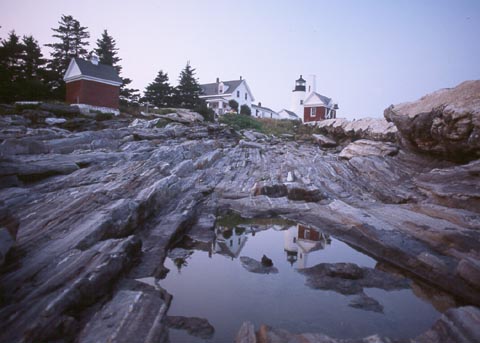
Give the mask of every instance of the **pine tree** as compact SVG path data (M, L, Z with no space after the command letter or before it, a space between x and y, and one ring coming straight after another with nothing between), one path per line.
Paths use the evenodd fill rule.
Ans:
M122 67L118 64L122 58L117 57L118 52L118 48L116 46L116 42L113 37L109 35L107 30L103 31L101 39L97 39L97 47L95 50L95 52L99 58L99 62L107 65L114 66L118 73L120 74Z
M19 100L19 82L22 78L21 58L24 48L20 41L20 37L12 30L6 40L0 40L0 102L11 102Z
M190 66L190 62L187 62L186 67L181 71L179 79L179 84L176 88L178 96L178 104L183 107L193 109L199 102L199 94L201 89L199 84L195 76L195 69Z
M62 15L58 28L51 28L56 33L51 36L60 40L60 42L45 45L54 49L51 53L52 58L48 66L52 74L52 88L58 88L57 97L63 97L63 88L64 86L63 77L67 69L71 59L75 57L83 58L87 56L87 52L86 48L89 44L87 40L90 36L86 27L81 26L79 22L69 15Z
M97 40L97 48L93 51L98 55L100 63L113 66L117 71L119 76L122 70L122 66L118 64L122 59L117 56L118 50L115 39L109 35L107 30L104 30L101 38ZM122 81L122 85L120 89L120 102L123 104L138 102L140 97L138 89L128 88L128 86L132 81L132 79L121 77Z
M45 68L46 61L43 57L39 43L31 36L25 36L22 38L23 50L21 57L22 78L20 82L20 94L22 99L27 100L44 100L50 97L50 92L46 80L47 76Z
M40 46L36 40L31 36L24 36L22 40L23 44L23 50L21 58L21 65L23 74L25 79L43 78L44 74L43 71L46 61L43 57Z
M152 104L158 107L163 107L171 105L172 88L169 83L168 74L160 70L157 76L154 81L147 86L142 100L147 101Z

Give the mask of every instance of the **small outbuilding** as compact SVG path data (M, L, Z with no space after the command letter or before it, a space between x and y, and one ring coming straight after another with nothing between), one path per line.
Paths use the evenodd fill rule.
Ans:
M98 62L98 57L92 56L91 60L87 61L79 58L72 58L64 77L66 84L66 102L70 104L74 104L78 106L82 109L89 109L98 110L104 112L111 112L118 113L120 88L122 81L114 67L109 65L102 64Z

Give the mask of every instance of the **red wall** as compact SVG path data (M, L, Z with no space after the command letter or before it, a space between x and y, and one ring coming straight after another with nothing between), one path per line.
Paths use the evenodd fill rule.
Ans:
M66 102L70 104L80 103L81 104L86 104L94 106L105 107L117 109L119 108L119 87L92 81L84 80L79 80L77 81L66 83Z
M319 241L320 239L320 233L316 230L310 228L299 224L298 227L298 238L301 239L307 239L313 241ZM308 235L307 236L306 231L308 231Z
M310 109L313 107L304 107L304 122L317 121L323 120L325 119L326 109L325 107L315 107L316 111L315 114L316 112L315 116L312 117L310 114Z

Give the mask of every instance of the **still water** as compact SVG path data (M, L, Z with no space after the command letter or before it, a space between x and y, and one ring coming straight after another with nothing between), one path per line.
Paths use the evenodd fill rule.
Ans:
M179 247L188 246L187 250L175 248L165 262L165 266L171 270L166 279L160 281L160 285L174 296L168 315L206 318L215 328L215 335L208 340L190 336L185 331L169 329L171 342L232 342L243 321L251 321L257 329L261 323L295 333L320 332L338 338L360 338L376 333L394 338L414 337L429 328L440 315L433 306L414 295L410 288L390 291L374 288L364 289L364 293L383 305L383 313L350 307L349 303L354 297L327 290L314 290L305 285L305 276L296 271L322 263L352 262L362 267L374 268L377 262L370 257L357 251L346 244L317 230L292 223L280 221L272 224L251 222L216 226L214 239L209 242L197 242L190 240L188 245L180 243ZM264 254L270 258L279 272L275 274L257 274L249 272L241 265L239 257L246 256L259 260Z

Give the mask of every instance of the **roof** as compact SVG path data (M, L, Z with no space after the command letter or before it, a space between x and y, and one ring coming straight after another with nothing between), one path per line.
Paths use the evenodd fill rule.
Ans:
M290 116L294 117L299 118L294 112L284 109L279 112L285 111L289 116Z
M209 96L218 95L218 83L210 83L208 84L204 84L200 85L202 91L201 95L204 96ZM229 94L233 92L242 82L244 80L233 80L231 81L222 81L224 85L228 87L226 91L220 94Z
M109 81L123 83L116 70L113 66L103 64L99 63L96 65L88 61L78 58L74 58L75 63L77 64L80 70L81 75Z
M316 92L311 92L307 97L304 102L304 106L305 105L309 104L309 101L315 96L326 106L328 106L332 100L331 98L327 97Z
M276 112L271 109L266 107L260 106L253 104L250 106L265 110L272 112Z
M300 78L295 81L298 82L304 82L305 84L306 80L303 79L302 75L300 75Z

